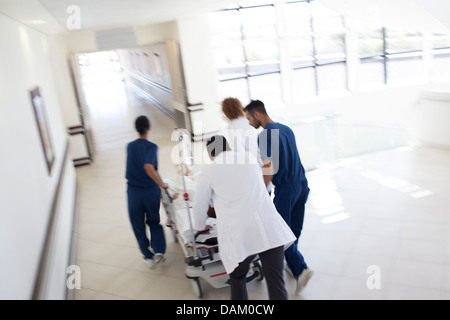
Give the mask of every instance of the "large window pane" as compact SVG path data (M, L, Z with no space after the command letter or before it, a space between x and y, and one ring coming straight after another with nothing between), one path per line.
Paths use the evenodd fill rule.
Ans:
M244 105L249 102L249 98L248 89L247 79L243 78L245 79L241 79L225 81L220 82L218 86L219 92L220 101L228 97L235 97L239 99Z
M448 48L450 48L450 34L434 34L432 37L432 45L433 49Z
M415 54L399 54L397 55L391 55L387 57L387 78L388 84L395 85L399 85L411 83L417 83L421 81L423 73L422 74L423 63L420 57Z
M293 71L293 80L292 87L293 99L294 103L300 103L309 100L314 97L315 97L316 93L315 82L315 73L314 68L306 68Z
M245 67L245 57L241 42L240 21L238 11L234 10L222 11L213 13L209 16L210 20L209 22L211 29L212 41L214 52L215 63L218 73L220 79L228 79L240 76L245 76L246 72Z
M358 89L365 90L374 89L385 85L385 76L384 53L384 46L383 31L381 28L377 29L371 29L358 29L358 42L360 61L358 77Z
M211 32L212 40L214 46L222 46L231 45L241 42L241 36L240 23L239 12L236 10L230 10L228 11L222 11L211 13L209 16L209 24Z
M280 73L271 74L260 76L251 77L248 79L249 83L251 99L258 99L264 102L266 106L269 110L275 108L282 103L281 86Z
M269 38L276 39L276 16L274 7L270 6L266 7L262 7L243 9L239 10L241 17L243 38L247 40L252 39L260 39Z
M386 49L387 53L393 53L409 51L421 51L423 46L423 38L421 34L416 32L409 32L394 30L386 30Z
M311 26L310 3L308 2L301 2L299 3L288 3L286 6L285 17L286 33L288 38L287 42L288 52L290 59L292 68L294 69L314 65L314 57L313 42Z
M371 56L380 55L384 54L383 39L382 29L366 29L364 30L358 30L358 39L359 51L360 57L366 57Z
M319 95L332 95L337 93L341 93L345 91L347 87L346 70L345 63L336 63L317 67L318 87Z
M286 5L285 18L286 33L288 37L303 37L311 39L311 25L310 6L309 2L303 2L301 3L291 3Z
M240 44L235 46L224 47L214 48L214 54L215 62L219 76L219 80L234 78L244 76L246 75L246 69L244 53L243 47Z
M450 35L437 35L437 34L432 37L433 54L433 58L431 70L431 79L434 81L450 81Z
M423 38L420 33L395 30L386 30L386 53L389 54L386 58L387 66L387 82L391 85L395 85L421 82L423 74L422 50L423 44Z
M360 63L360 67L358 77L358 83L359 89L364 90L373 89L378 87L382 87L385 83L384 68L384 62L382 57L377 57L379 58L361 59Z
M315 41L316 58L319 63L342 61L345 59L345 31L342 17L337 13L315 1L311 2L313 18L313 29Z
M255 41L251 42L245 42L245 51L247 64L248 68L247 70L248 74L253 75L270 72L280 71L279 60L279 50L278 45L276 41Z
M288 41L288 49L292 68L296 69L298 68L312 66L314 65L313 46L312 42L310 38L302 38L298 39L293 39Z

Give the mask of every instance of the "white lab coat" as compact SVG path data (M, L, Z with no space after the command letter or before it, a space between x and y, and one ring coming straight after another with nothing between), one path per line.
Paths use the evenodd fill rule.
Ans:
M231 120L227 131L226 137L231 149L234 150L238 150L248 152L252 154L257 161L260 166L263 166L263 162L261 157L260 150L258 144L258 140L259 132L251 125L246 117L242 116L235 119ZM270 181L266 189L269 193L273 191L273 185ZM243 160L249 163L252 163L247 160Z
M231 149L236 150L243 148L247 152L251 153L260 163L262 166L258 144L258 131L252 126L250 124L247 118L242 116L235 119L231 120L226 134L226 137Z
M227 273L231 273L243 260L249 256L256 254L281 246L289 247L296 239L291 230L277 211L265 187L260 166L256 163L236 164L235 159L239 158L236 151L227 151L218 155L210 165L205 165L198 177L197 186L194 199L193 212L194 228L198 230L204 230L208 206L212 196L217 218L217 232L220 257Z

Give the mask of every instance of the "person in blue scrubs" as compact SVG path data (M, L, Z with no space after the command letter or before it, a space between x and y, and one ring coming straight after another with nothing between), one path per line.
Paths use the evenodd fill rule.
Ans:
M167 184L163 183L157 172L158 165L157 158L158 146L147 139L150 128L150 120L145 116L139 116L135 122L135 127L140 137L127 145L127 153L126 170L128 205L129 218L141 252L142 252L145 264L152 269L160 262L164 260L164 254L166 250L166 244L164 232L160 222L160 215L159 215L161 195L161 188L168 188ZM150 242L146 234L146 224L150 230L151 240Z
M258 100L253 100L246 106L245 111L247 117L251 125L256 128L263 127L264 129L259 135L258 140L263 166L262 168L266 185L272 182L275 187L273 202L277 210L290 227L297 239L285 252L285 257L287 265L293 276L297 281L297 285L296 292L299 293L307 284L314 272L308 267L303 256L298 249L298 242L303 226L305 210L305 205L310 191L304 169L298 151L295 136L291 128L285 125L273 121L268 115L263 102Z

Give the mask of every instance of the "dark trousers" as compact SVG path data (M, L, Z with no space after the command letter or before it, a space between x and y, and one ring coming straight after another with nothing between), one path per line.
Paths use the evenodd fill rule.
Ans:
M299 276L307 266L304 258L298 249L298 242L303 226L305 210L305 205L310 191L307 183L305 180L304 182L279 185L275 186L275 191L274 204L277 210L290 227L297 239L285 252L285 256L287 264L295 278Z
M161 191L159 187L149 188L144 188L128 186L127 192L128 196L128 208L131 225L141 251L145 259L151 259L155 253L160 253L164 254L166 249L166 244L164 232L162 227L160 224L160 215L159 215L161 195ZM151 241L147 238L146 229L146 225L149 225ZM152 248L153 252L149 251L149 246Z
M284 246L271 249L258 254L261 260L264 276L265 277L269 293L269 298L272 300L287 300L288 298L284 280ZM254 255L247 258L242 262L236 268L230 275L231 295L231 300L248 300L248 296L246 284L246 278L251 262L255 259L256 255Z

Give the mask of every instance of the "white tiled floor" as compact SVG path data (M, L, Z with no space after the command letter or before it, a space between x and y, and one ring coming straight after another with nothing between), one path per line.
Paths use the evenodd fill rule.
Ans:
M430 148L401 148L343 160L338 163L308 173L311 190L300 247L309 265L316 272L307 288L298 296L293 295L294 281L286 275L287 286L291 299L450 299L450 151ZM125 144L135 138L133 122L137 115L146 114L152 119L152 129L149 139L159 145L160 172L164 176L174 176L174 169L169 157L173 146L170 135L175 124L164 113L135 96L123 93L119 88L108 87L107 96L87 96L96 107L91 112L97 152L94 164L77 168L79 184L76 263L81 267L81 289L74 292L74 299L196 299L190 283L184 276L185 264L180 250L165 227L168 242L166 262L156 270L150 270L144 265L128 220L126 200L125 161ZM205 299L229 299L229 288L216 289L202 280ZM265 283L253 281L248 286L250 299L267 299ZM369 289L368 285L375 277L380 280L381 288ZM380 272L373 275L370 268ZM162 208L162 220L165 214Z

